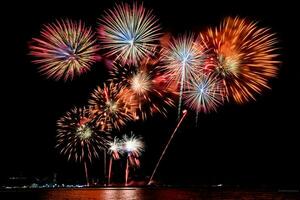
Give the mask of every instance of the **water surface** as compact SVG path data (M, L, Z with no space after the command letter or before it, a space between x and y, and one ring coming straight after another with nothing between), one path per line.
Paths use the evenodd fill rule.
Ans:
M239 189L213 188L206 189L200 188L104 188L100 189L90 188L60 188L56 189L37 189L31 190L27 189L21 190L6 190L0 192L0 200L13 199L47 200L103 200L150 200L154 199L165 200L204 200L208 199L217 200L300 200L300 193L296 190L273 190L265 191L267 190Z

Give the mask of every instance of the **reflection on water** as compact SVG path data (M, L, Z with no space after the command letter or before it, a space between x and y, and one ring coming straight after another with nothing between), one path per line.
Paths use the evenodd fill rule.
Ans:
M44 200L53 199L60 200L73 199L84 200L82 199L94 200L98 200L102 199L109 200L119 200L123 199L134 200L144 199L143 196L143 190L141 189L128 189L115 188L111 189L67 189L65 190L61 189L54 191L55 190L46 191L42 194L40 195L40 199Z
M153 189L149 188L114 188L96 189L65 189L35 190L3 192L0 193L0 199L29 199L33 200L37 199L46 200L107 200L149 200L153 199L166 200L205 200L209 199L216 200L300 200L300 192L274 191L241 190L227 189L197 189L175 188L157 188Z

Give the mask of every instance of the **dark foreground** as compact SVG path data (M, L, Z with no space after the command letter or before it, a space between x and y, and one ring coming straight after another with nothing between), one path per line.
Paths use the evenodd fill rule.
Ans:
M2 190L0 193L0 200L13 199L44 200L54 199L57 200L105 200L149 200L153 199L164 200L204 200L208 199L217 200L300 200L300 194L298 190L264 190L244 189L210 188L206 189L200 188L98 188L100 189L94 188L60 188L56 189L29 189L7 190Z

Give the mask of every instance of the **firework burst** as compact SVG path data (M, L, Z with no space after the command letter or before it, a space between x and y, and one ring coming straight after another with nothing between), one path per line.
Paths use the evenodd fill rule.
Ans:
M156 58L156 60L148 58L141 62L138 67L131 65L122 65L119 63L115 63L113 68L111 72L112 81L117 82L131 90L138 104L136 112L136 118L140 118L144 121L149 115L153 117L153 114L158 112L165 116L166 116L167 112L167 107L171 107L175 105L172 98L173 92L166 86L167 79L160 70L160 60Z
M178 38L179 39L172 38L164 49L163 58L165 63L162 67L170 79L171 81L175 81L180 83L179 103L178 112L178 117L180 116L181 108L182 94L184 90L184 83L191 79L191 78L195 77L199 74L199 70L201 66L204 62L205 56L204 48L200 44L196 43L196 40L193 34L188 35L184 35Z
M198 113L199 112L205 112L205 113L209 112L213 110L216 111L216 108L222 104L224 99L223 97L224 95L224 89L222 81L215 76L211 75L207 76L208 75L202 75L197 78L193 79L189 82L187 84L187 88L184 94L183 98L186 105L191 108Z
M120 154L124 153L123 152L121 141L116 137L115 136L114 140L108 143L109 148L108 149L108 153L111 154L114 159L119 159L120 157L119 153Z
M139 5L135 4L131 5L124 3L119 4L121 5L116 5L113 9L106 11L104 16L100 20L100 25L98 30L99 38L102 43L102 48L108 51L107 52L106 55L116 57L117 60L121 60L123 64L135 64L152 53L152 48L158 44L161 35L160 31L161 29L158 23L158 19L153 15L151 10L146 10L143 5Z
M220 27L213 29L208 29L208 31L200 35L200 40L204 42L211 53L215 55L215 65L212 69L213 73L219 75L223 80L228 97L238 103L244 103L255 98L254 94L260 94L264 88L269 88L268 79L276 76L277 74L279 61L275 59L279 55L275 53L276 49L274 46L277 42L275 37L268 28L259 28L256 23L243 19L237 17L233 18L228 17L224 20Z
M124 146L123 149L124 147L125 152L127 152L129 156L140 157L142 153L144 150L144 143L142 142L142 138L133 134L130 135L132 136L123 135L122 141Z
M99 151L105 149L107 143L110 139L110 135L106 132L98 130L100 129L92 122L92 116L89 110L85 108L79 108L75 107L68 112L61 118L57 122L58 129L57 130L57 143L56 148L59 148L61 154L68 156L68 160L73 159L80 162L88 160L91 161L92 157L99 158Z
M32 42L29 47L30 49L30 55L34 56L34 63L40 64L40 72L50 78L57 80L64 78L64 80L71 79L75 76L90 70L91 65L97 61L98 57L96 53L99 49L94 38L94 34L90 28L85 26L81 21L77 22L70 20L58 20L54 23L45 25L41 32L40 38L33 38Z
M106 131L112 130L112 128L120 129L123 126L129 121L134 119L134 112L136 108L137 104L133 96L132 92L119 84L115 84L111 82L107 86L105 83L103 88L98 87L91 95L89 102L93 111L95 118L97 122L102 128L102 130L108 130Z

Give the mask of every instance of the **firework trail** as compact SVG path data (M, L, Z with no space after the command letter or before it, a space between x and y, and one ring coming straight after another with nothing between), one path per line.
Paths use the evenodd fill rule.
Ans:
M280 62L277 59L278 54L274 53L277 49L275 46L277 42L274 34L267 28L259 28L256 23L238 17L234 18L228 17L221 24L218 28L209 28L207 32L200 34L200 40L204 42L211 54L215 54L215 65L212 69L212 72L220 76L223 80L227 95L229 99L232 99L236 102L241 104L246 102L251 99L255 100L254 94L260 94L264 88L270 88L268 84L268 79L276 76L278 71L278 66Z
M110 131L114 128L119 130L123 126L129 121L134 119L134 113L136 109L137 104L133 96L132 92L119 84L115 84L111 82L108 85L104 84L103 88L98 87L91 95L89 102L96 121L98 123L102 130Z
M187 114L187 110L183 110L182 115L179 121L178 121L177 125L172 134L161 155L154 169L149 181L148 184L149 186L152 182L152 180L156 172L161 161L163 157L166 152L166 151L174 136L182 122L186 116Z
M99 158L99 152L107 147L106 145L110 139L109 133L102 131L94 124L92 120L92 116L89 109L84 108L80 108L74 107L62 117L57 121L57 143L56 148L60 149L60 153L67 156L69 160L73 160L84 163L86 177L88 185L88 176L86 163L87 159L91 162L93 157L95 158Z
M184 87L184 83L188 81L193 77L197 76L199 72L201 65L203 65L205 57L205 53L200 45L196 43L196 40L193 34L186 34L176 39L172 37L165 48L164 47L163 59L165 63L162 67L163 69L170 79L170 81L175 81L180 83L179 101L178 110L178 120L181 112L182 96L183 92L185 88Z
M153 15L151 10L146 10L143 6L136 3L132 5L126 3L122 3L118 5L116 5L113 9L109 9L100 20L100 24L98 30L100 40L102 44L102 48L106 51L106 55L110 57L112 56L116 57L116 60L120 60L124 64L136 64L147 56L152 53L152 48L156 46L159 42L161 34L161 29L158 23L158 19Z
M33 38L31 44L29 45L30 53L34 58L33 62L40 65L39 71L48 78L52 78L58 80L62 78L66 81L68 79L73 79L75 75L79 75L90 70L91 65L97 61L100 57L96 53L99 49L96 43L95 35L90 27L86 27L81 21L77 22L70 20L57 20L56 22L45 25L41 32L40 38Z
M152 116L157 112L167 117L167 107L173 107L174 103L173 99L174 93L167 85L167 79L161 71L160 68L161 63L159 58L157 59L152 59L148 58L141 62L137 67L132 65L122 65L119 63L115 63L111 72L112 81L119 83L132 91L136 100L138 104L136 114L136 118L140 118L144 121L149 115Z

